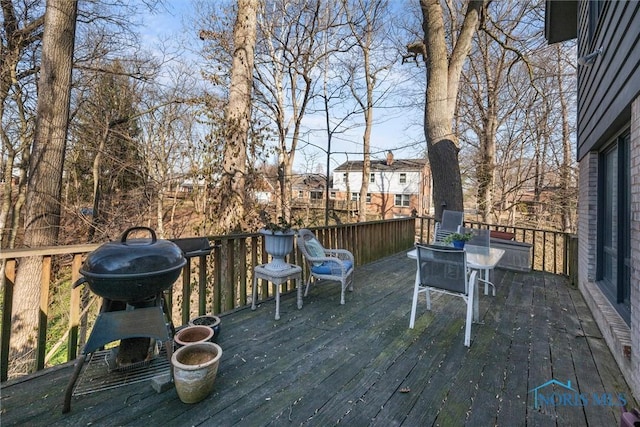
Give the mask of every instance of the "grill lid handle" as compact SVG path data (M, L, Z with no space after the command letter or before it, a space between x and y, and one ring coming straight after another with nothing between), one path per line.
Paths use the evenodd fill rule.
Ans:
M121 239L121 243L126 244L126 241L128 236L132 231L139 230L145 230L149 232L151 236L151 242L148 244L154 244L157 240L156 234L154 230L151 228L143 226L135 226L126 230L122 235Z

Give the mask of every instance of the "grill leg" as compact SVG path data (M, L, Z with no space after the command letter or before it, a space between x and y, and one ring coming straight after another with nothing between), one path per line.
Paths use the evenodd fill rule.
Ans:
M71 400L74 387L75 383L77 380L81 371L87 356L83 354L78 358L77 358L75 363L73 375L72 375L66 388L62 413L64 414L70 412L71 407Z

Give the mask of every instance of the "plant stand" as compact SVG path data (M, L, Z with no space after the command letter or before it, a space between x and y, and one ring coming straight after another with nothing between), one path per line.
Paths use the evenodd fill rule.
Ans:
M292 279L296 279L297 297L297 305L298 309L301 309L303 304L302 299L302 289L301 284L302 272L302 268L296 265L286 264L286 269L275 271L267 268L268 263L267 264L259 265L254 268L252 298L252 310L256 310L257 290L257 280L260 278L272 282L275 288L274 290L276 303L275 320L279 320L280 318L279 310L280 302L280 285Z

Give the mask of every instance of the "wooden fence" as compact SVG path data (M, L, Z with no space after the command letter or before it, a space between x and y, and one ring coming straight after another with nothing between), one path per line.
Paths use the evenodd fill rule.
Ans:
M13 361L9 362L9 353L12 331L12 311L15 281L21 258L30 257L42 257L40 290L41 296L35 352L35 369L39 370L52 364L49 360L57 351L57 363L65 362L76 358L98 313L99 303L94 303L97 297L89 292L85 286L72 289L71 285L80 278L79 270L87 254L98 248L100 244L47 247L32 249L3 250L0 254L0 260L4 265L4 274L0 279L2 283L2 320L0 342L0 381L7 381ZM268 262L268 256L264 250L264 242L261 233L252 233L223 236L208 236L213 251L208 255L190 258L182 273L182 277L166 295L174 325L186 324L190 318L204 314L218 314L247 306L250 302L253 266ZM414 245L416 231L414 218L390 220L341 225L329 227L311 228L326 248L344 248L353 252L357 266L409 249ZM52 300L68 302L68 308L62 316L52 316ZM267 281L259 285L259 299L272 297ZM287 262L304 265L300 254L295 247ZM56 334L50 333L55 322L60 331ZM60 358L60 349L66 349L66 354ZM286 290L292 290L294 283L289 283ZM305 267L303 275L306 279L308 273Z
M35 368L39 370L52 364L50 360L53 354L58 354L56 363L62 363L77 358L98 312L97 298L84 287L71 289L71 285L80 277L79 270L87 254L101 245L91 244L28 249L5 250L0 253L0 262L4 263L4 274L2 278L2 320L0 342L0 381L6 381L11 371L9 356L12 331L12 311L15 279L21 258L36 256L42 258L39 319L35 352ZM218 314L241 308L251 304L252 266L268 262L268 256L264 250L262 234L257 233L222 236L208 236L213 251L208 255L190 258L182 273L182 277L167 293L167 300L174 325L186 324L190 318L204 314ZM435 222L432 217L420 217L311 228L326 248L346 248L353 253L358 266L411 248L415 242L428 242L432 240ZM532 269L567 276L576 284L577 258L577 238L565 233L536 229L467 222L464 226L481 227L513 233L518 241L532 244ZM65 302L68 306L63 315L51 318L52 299ZM259 300L273 297L266 280L259 284ZM304 265L301 255L295 248L288 258L289 263ZM52 325L57 322L59 333L51 333ZM294 283L287 283L285 291L293 290ZM59 349L67 349L61 358ZM303 274L305 280L308 273L305 266Z
M536 229L532 228L483 223L472 221L465 221L463 226L471 228L484 228L513 234L515 241L531 244L531 270L542 271L567 276L573 285L577 285L577 258L578 244L576 235L557 231ZM435 219L431 217L419 217L417 223L417 242L431 242L433 238Z

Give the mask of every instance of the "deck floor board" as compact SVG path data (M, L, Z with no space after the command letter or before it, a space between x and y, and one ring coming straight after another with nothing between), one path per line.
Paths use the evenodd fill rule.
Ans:
M61 414L64 390L74 368L71 363L2 384L0 418L2 426L132 425L195 426L268 426L299 425L314 426L347 425L351 426L518 425L619 425L620 408L612 405L534 405L535 389L552 380L571 383L581 393L600 397L624 395L629 407L637 405L578 290L567 285L565 278L541 273L522 273L497 269L492 274L498 295L484 295L482 287L480 298L481 323L472 325L472 347L463 346L465 305L461 299L441 294L432 297L432 310L428 311L423 297L419 302L415 329L408 328L416 263L402 253L356 268L353 291L346 294L346 305L339 305L340 292L338 283L313 284L301 310L296 309L295 292L281 296L281 320L274 320L275 301L261 301L255 311L246 308L223 314L219 342L224 351L213 393L202 402L189 405L181 403L174 388L158 394L145 382L73 398L70 414ZM548 385L544 394L564 391L557 385Z

